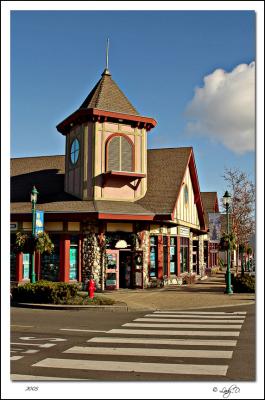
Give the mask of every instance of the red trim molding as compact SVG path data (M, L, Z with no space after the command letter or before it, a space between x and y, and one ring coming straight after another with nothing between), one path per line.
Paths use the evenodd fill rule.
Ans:
M67 235L61 235L60 240L60 274L59 272L60 277L60 281L65 282L69 282L70 261L70 237Z
M132 220L136 221L137 220L151 221L155 218L154 217L153 215L144 215L126 214L113 214L103 213L99 213L98 215L98 219L102 219L119 220Z
M16 254L16 280L18 283L22 281L23 279L23 252L22 254L21 252Z
M125 123L128 122L134 124L140 128L143 127L148 131L155 127L157 123L153 118L146 117L142 116L132 115L101 110L93 108L88 109L78 109L56 126L57 130L64 135L66 135L74 125L79 125L84 122L89 120L101 122L109 121L113 121L121 120Z

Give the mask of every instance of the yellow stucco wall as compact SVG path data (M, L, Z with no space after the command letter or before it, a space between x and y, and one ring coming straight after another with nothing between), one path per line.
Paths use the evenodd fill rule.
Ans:
M123 231L124 232L133 232L133 224L131 223L107 223L107 227L106 231L109 232Z
M129 125L120 124L107 122L103 123L95 123L94 142L95 153L94 162L94 198L97 200L102 199L106 200L125 201L134 201L139 199L145 195L146 191L146 178L142 179L135 190L132 186L137 185L137 180L129 182L125 179L121 186L115 185L115 178L104 187L102 186L102 175L105 171L105 162L106 156L105 152L107 138L114 133L125 134L134 143L135 149L135 167L134 172L147 174L147 159L146 138L147 134L145 129L134 128Z
M25 230L32 230L32 223L30 222L23 222L22 225L22 229Z
M80 231L80 222L68 222L68 231Z
M45 225L45 231L63 231L63 222L46 222Z

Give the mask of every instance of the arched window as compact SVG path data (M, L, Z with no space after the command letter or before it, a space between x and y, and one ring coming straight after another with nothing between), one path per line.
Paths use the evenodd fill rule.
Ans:
M133 143L127 137L120 135L115 135L108 140L106 147L106 171L122 171L133 172Z

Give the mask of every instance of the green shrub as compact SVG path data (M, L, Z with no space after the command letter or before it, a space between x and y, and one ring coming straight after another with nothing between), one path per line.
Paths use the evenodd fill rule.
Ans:
M231 276L231 282L233 286L233 291L236 293L255 293L255 278L249 275L239 276L234 276L232 273Z
M41 280L35 283L29 283L16 287L12 289L12 301L16 302L35 303L46 303L57 304L63 301L69 300L71 298L76 296L78 290L78 286L74 284L70 284L61 282L53 282Z

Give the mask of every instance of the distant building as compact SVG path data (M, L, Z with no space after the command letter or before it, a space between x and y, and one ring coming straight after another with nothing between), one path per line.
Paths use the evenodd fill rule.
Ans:
M219 265L218 260L219 256L220 228L213 224L213 232L210 233L209 228L207 235L204 235L204 262L206 268L210 268L215 267ZM205 220L208 229L210 224L209 216L214 216L215 214L218 219L220 218L218 199L217 192L201 192L201 195L203 204Z
M44 211L45 230L49 234L55 245L55 251L50 255L36 255L35 263L37 279L70 282L86 282L93 273L98 288L103 287L111 289L156 286L165 279L168 284L177 283L187 273L198 275L203 273L205 257L210 267L216 264L214 249L207 237L207 214L204 209L192 147L147 150L147 136L157 122L152 118L141 116L112 79L109 70L105 69L100 79L80 107L57 126L58 131L65 136L65 155L17 158L11 160L11 245L15 240L15 232L20 231L31 232L32 220L30 197L31 190L34 184L39 192L37 209ZM19 283L29 281L29 254L11 254L11 280ZM210 209L218 210L218 205L211 205ZM102 246L106 243L106 255Z

